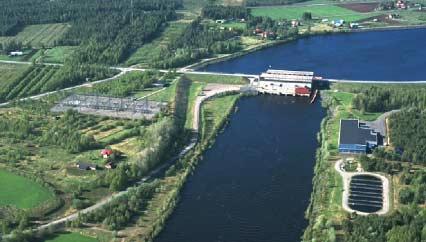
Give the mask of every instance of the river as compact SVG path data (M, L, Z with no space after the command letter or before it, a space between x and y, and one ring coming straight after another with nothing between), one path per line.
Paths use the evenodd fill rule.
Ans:
M318 145L316 135L319 130L321 121L325 114L319 103L310 105L306 99L274 96L243 97L237 104L238 110L231 118L226 130L218 136L215 145L205 153L195 172L188 180L181 194L181 200L156 241L161 242L225 242L298 241L308 223L304 218L304 213L309 203L315 158L315 151Z
M409 30L400 30L328 35L309 37L248 54L244 56L205 67L201 70L208 71L236 73L258 74L270 67L277 69L313 71L318 75L328 78L337 79L370 80L403 81L426 80L426 49L424 45L426 38L426 29L413 29Z
M163 230L157 238L155 242L288 242L299 241L307 222L304 218L304 212L308 205L312 186L313 169L315 160L315 151L318 146L316 135L325 112L318 103L311 105L305 100L297 98L273 96L243 97L237 104L238 112L232 115L230 122L225 132L219 135L214 146L204 154L204 158L199 164L193 175L189 178L181 194L181 200ZM360 80L426 80L426 49L423 44L426 39L426 29L406 30L356 33L319 36L306 38L249 54L241 57L205 67L205 71L257 74L269 68L314 71L323 77Z

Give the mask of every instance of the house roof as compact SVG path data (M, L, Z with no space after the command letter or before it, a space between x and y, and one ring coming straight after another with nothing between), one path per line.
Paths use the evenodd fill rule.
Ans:
M359 120L352 119L349 119L345 120L341 120L340 127L340 131L339 144L351 144L366 145L367 142L377 142L377 133L376 133L370 128L364 124L359 122Z
M102 155L112 155L113 151L109 149L103 149L101 152Z

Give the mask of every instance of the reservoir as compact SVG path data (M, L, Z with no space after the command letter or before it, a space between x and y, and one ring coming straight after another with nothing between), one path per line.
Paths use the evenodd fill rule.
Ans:
M219 134L213 147L205 152L204 157L188 180L181 194L181 199L156 241L161 242L267 242L299 241L307 222L304 218L304 212L308 206L312 185L313 169L315 161L315 151L318 146L316 136L325 113L318 102L312 105L306 99L280 96L259 96L255 97L245 97L238 101L237 106L238 111L231 116L230 122L223 133Z
M242 57L211 65L200 70L205 71L236 73L258 74L271 67L275 69L310 71L314 71L316 75L322 76L326 78L360 80L385 80L389 81L420 80L426 80L426 49L424 45L426 38L426 29L413 29L411 30L403 30L353 33L349 34L338 34L309 37L248 54Z

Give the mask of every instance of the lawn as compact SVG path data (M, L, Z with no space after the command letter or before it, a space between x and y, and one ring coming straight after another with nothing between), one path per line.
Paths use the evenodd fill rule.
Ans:
M77 47L71 46L60 46L49 49L47 49L44 54L44 62L51 63L64 63L65 59L69 57Z
M137 64L143 67L149 67L152 63L152 61L159 58L161 54L161 49L166 47L172 40L176 36L180 34L185 28L188 24L184 22L177 21L175 22L170 22L168 26L164 30L159 37L158 37L151 42L145 44L129 57L125 64L130 66L131 65L135 65Z
M186 129L192 129L193 117L195 101L197 97L202 91L204 87L206 84L205 83L197 82L192 82L190 87L188 101L187 116L185 126Z
M24 177L13 174L13 173L2 170L0 170L0 206L10 205L19 208L24 209L33 208L54 197L54 194L47 189L33 181Z
M247 80L241 77L229 76L212 75L196 74L185 74L186 77L192 81L198 82L209 83L234 84L241 85L249 84Z
M209 137L215 133L213 133L216 128L221 125L222 120L224 120L230 111L234 104L238 98L238 95L228 95L226 96L222 96L216 97L205 102L202 106L202 111L201 115L202 123L202 140Z
M346 21L356 21L376 15L378 13L361 13L337 6L333 5L326 5L322 6L311 6L289 7L272 7L258 8L252 9L252 14L255 16L267 16L273 19L300 19L304 12L311 12L314 19L315 18L325 18L332 19L336 18L343 19Z
M221 24L221 26L229 28L238 29L240 29L245 30L247 26L246 23L236 22L228 22L224 24Z
M44 242L97 242L99 241L95 238L84 236L78 233L62 233L50 239L45 240Z
M59 23L57 24L50 24L28 25L20 32L16 36L8 37L0 37L0 43L13 40L21 42L24 44L30 44L31 46L39 48L43 46L48 47L53 46L56 40L60 39L63 35L68 29L70 25L66 24Z

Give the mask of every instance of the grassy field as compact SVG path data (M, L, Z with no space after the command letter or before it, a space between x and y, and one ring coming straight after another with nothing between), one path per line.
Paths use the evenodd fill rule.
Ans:
M16 175L12 173L2 170L0 170L0 206L8 205L15 206L18 208L24 209L33 208L50 199L55 195L47 189L36 183L24 177Z
M197 82L208 83L212 83L231 84L237 84L241 85L248 84L248 80L240 77L228 76L209 75L197 74L185 74L186 77L192 81Z
M300 19L304 12L311 12L314 19L315 18L325 18L332 19L336 18L343 19L346 21L356 21L370 17L378 14L373 12L371 13L361 13L357 12L337 6L331 5L327 5L325 6L311 6L289 7L272 7L258 8L252 9L252 14L255 16L267 16L273 19Z
M167 46L174 37L183 31L187 24L186 22L181 22L177 21L175 22L171 22L164 30L159 37L151 42L144 45L129 57L125 64L128 65L134 65L138 64L139 66L146 67L150 66L151 62L159 57L161 53L161 49Z
M78 233L64 233L57 235L50 239L48 239L42 242L98 242L98 240L94 238L90 237L84 236Z
M13 40L21 42L25 44L29 44L34 47L38 47L38 48L43 46L48 47L54 46L56 40L60 39L64 33L68 30L69 26L66 24L41 24L39 25L31 25L27 26L20 32L16 36L10 37L0 37L0 42L4 42Z
M62 63L66 60L65 59L69 57L77 47L71 46L59 46L49 49L47 49L44 54L43 61L49 63Z
M202 107L201 117L203 125L202 126L202 139L208 138L210 136L214 134L215 128L221 125L222 120L224 120L238 98L238 95L230 95L224 96L216 97L212 99L205 102Z

